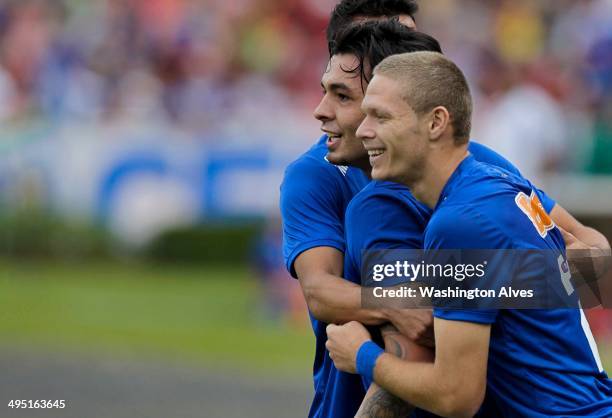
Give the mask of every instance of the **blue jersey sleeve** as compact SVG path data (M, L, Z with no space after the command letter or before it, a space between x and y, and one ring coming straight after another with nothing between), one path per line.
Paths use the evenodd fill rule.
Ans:
M487 216L468 206L458 207L454 206L442 209L437 213L428 227L425 236L424 248L428 250L481 249L501 249L510 247L509 241L494 222ZM490 324L494 322L498 313L498 309L452 309L441 307L436 307L433 312L435 317L444 319L479 323L484 324ZM498 289L507 284L509 276L502 266L502 261L493 259L488 260L487 271L487 280L492 281L486 284L487 289Z
M294 262L298 255L307 250L315 247L324 246L332 247L344 252L345 248L343 222L343 203L337 191L340 187L333 166L326 167L311 160L303 159L295 162L287 168L280 192L280 207L283 224L283 254L286 266L291 275L297 279L294 267Z
M538 188L535 188L537 191L539 195L542 205L543 206L545 211L550 214L550 213L555 206L556 205L556 201L555 201L551 198L542 190Z
M374 249L417 249L422 248L422 235L431 212L411 196L408 189L401 190L397 187L393 190L381 188L367 189L355 196L347 208L345 223L347 247L345 262L345 278L355 282L359 284L361 273L363 250Z
M522 176L520 172L511 162L490 148L484 145L474 141L470 141L468 149L477 161L492 165L503 169L522 178Z
M468 149L477 161L499 167L519 177L524 178L520 172L511 162L490 148L484 145L474 141L470 141ZM556 204L557 203L543 191L538 189L541 198L541 202L546 212L550 213Z

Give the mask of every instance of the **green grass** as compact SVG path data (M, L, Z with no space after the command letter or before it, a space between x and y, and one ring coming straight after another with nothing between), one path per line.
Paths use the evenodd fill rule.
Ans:
M0 338L3 345L128 356L162 356L168 358L198 361L220 367L248 368L254 371L296 372L307 373L312 362L314 343L310 331L305 327L274 326L260 320L257 307L257 289L244 268L169 267L111 264L82 264L60 265L49 263L28 264L5 261L0 261Z

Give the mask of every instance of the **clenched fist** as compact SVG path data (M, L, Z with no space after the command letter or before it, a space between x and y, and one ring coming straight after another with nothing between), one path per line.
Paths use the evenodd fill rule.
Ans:
M332 324L328 325L326 329L328 338L326 343L326 347L330 353L330 356L334 363L337 369L351 373L356 373L356 362L357 352L363 343L371 339L370 334L362 324L356 321L352 321L343 325L336 325Z

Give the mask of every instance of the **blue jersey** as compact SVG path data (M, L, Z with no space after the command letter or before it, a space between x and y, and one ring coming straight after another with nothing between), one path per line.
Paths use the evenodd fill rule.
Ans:
M370 181L361 169L330 164L326 159L327 150L326 143L327 138L325 134L316 144L287 167L281 187L280 207L283 223L283 254L286 266L293 277L297 277L293 265L296 258L303 252L312 248L324 246L336 248L341 252L345 252L344 217L348 202Z
M345 249L344 222L345 211L349 202L370 180L359 168L336 166L326 160L327 149L326 144L327 137L323 136L313 147L287 167L281 189L281 198L280 207L283 220L283 253L287 269L296 278L294 263L299 254L309 249L322 246L333 247L344 253ZM354 417L365 394L361 381L356 375L338 371L334 366L325 347L326 337L326 324L309 315L316 338L315 360L313 369L315 393L308 417L330 417Z
M406 186L391 182L381 181L372 181L350 202L346 214L346 247L344 270L344 278L360 284L360 271L362 264L362 249L418 249L423 248L423 233L433 211L414 198ZM501 168L520 177L520 172L507 160L489 148L476 142L470 141L469 150L476 160ZM549 213L557 203L541 191L543 208Z
M359 193L354 197L347 208L345 221L346 247L344 269L344 278L358 284L361 283L362 250L385 249L423 249L423 235L433 211L415 198L406 186L396 183L384 181L372 181ZM470 142L468 151L478 160L502 168L520 177L520 172L508 161L487 147L475 142ZM557 203L542 192L542 203L546 211L550 212ZM431 417L434 415L418 410L412 416L417 417ZM363 381L365 389L372 382ZM485 417L492 417L496 414L486 414Z
M325 158L327 137L323 136L312 148L301 156L287 168L281 189L281 212L283 220L283 252L287 268L295 278L294 262L298 255L309 249L321 246L333 247L345 253L345 272L344 277L356 283L360 283L361 250L367 248L421 248L422 234L431 211L415 199L405 186L389 182L371 182L350 206L354 210L347 210L350 201L369 181L362 171L351 167L340 167L330 164ZM315 394L308 417L354 417L368 386L359 376L338 371L334 366L325 347L326 337L326 324L317 320L311 314L310 318L316 339L315 359L313 369ZM514 166L498 154L482 145L471 141L470 150L478 159L518 173ZM548 199L542 201L549 211L555 205L554 201ZM347 218L346 241L345 236L345 210ZM362 205L371 198L367 208ZM378 223L368 222L372 219L379 219Z
M491 332L485 407L495 405L498 417L612 417L612 384L603 370L594 339L581 309L548 309L458 310L434 308L434 316L445 319L490 324ZM564 256L565 247L561 234L553 223L545 228L519 206L521 196L540 196L528 181L492 166L480 163L470 156L461 163L444 188L424 235L424 249L530 249L555 251ZM509 285L510 275L494 260L490 260L487 269L487 288L494 289ZM522 264L529 261L517 260Z

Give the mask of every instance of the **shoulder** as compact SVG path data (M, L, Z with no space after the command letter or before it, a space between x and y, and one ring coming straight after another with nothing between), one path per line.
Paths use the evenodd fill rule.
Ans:
M475 163L453 190L438 207L428 226L426 234L426 242L463 245L455 248L509 248L519 245L526 245L525 237L531 237L532 222L529 212L524 208L531 209L531 199L527 204L519 199L522 195L528 198L537 193L528 181L502 169L481 163Z
M513 198L518 191L531 188L531 184L519 175L507 170L502 167L485 162L479 161L475 157L472 163L461 176L450 199L451 204L466 203L479 206L493 206L501 200Z
M519 171L518 168L505 158L493 150L481 144L474 141L470 141L469 150L477 161L488 164L497 168L502 169L511 174L523 180L526 180ZM541 190L537 189L541 196L541 201L544 208L548 214L553 209L557 202Z
M318 174L316 173L329 174L338 172L337 168L331 164L325 159L326 151L324 144L317 143L301 155L288 165L285 171L285 178L306 174Z
M397 183L374 180L365 186L353 199L356 203L361 202L365 202L369 200L376 199L404 205L424 206L410 193L410 191L407 187Z
M508 238L494 218L481 207L471 204L466 205L447 205L435 211L426 229L424 238L425 248L438 249L452 249L467 248L482 249L505 248L510 245Z
M281 194L290 193L297 191L320 190L329 187L337 187L341 180L342 173L337 167L328 162L325 158L326 153L324 145L318 143L291 163L286 167L281 188Z
M492 149L484 145L474 141L470 141L468 149L477 161L489 164L503 169L516 175L521 176L520 172L512 163Z
M345 215L345 230L348 246L352 249L360 250L364 248L422 248L423 232L431 215L431 210L416 200L406 187L393 183L375 181L366 186L350 203Z
M415 199L406 187L398 184L376 181L367 185L350 203L345 215L345 234L347 245L347 253L356 266L360 264L362 249L383 249L422 248L423 233L429 219L431 211Z
M366 217L375 212L380 216L386 216L392 213L402 212L424 220L428 220L431 214L431 210L414 198L407 187L396 183L380 181L372 181L367 185L352 199L347 208L346 220L356 217Z
M479 162L474 161L462 174L460 179L455 183L451 191L438 205L426 230L425 242L443 248L502 248L508 245L508 234L504 232L508 222L515 213L515 196L521 190L518 186L518 177L500 168Z

